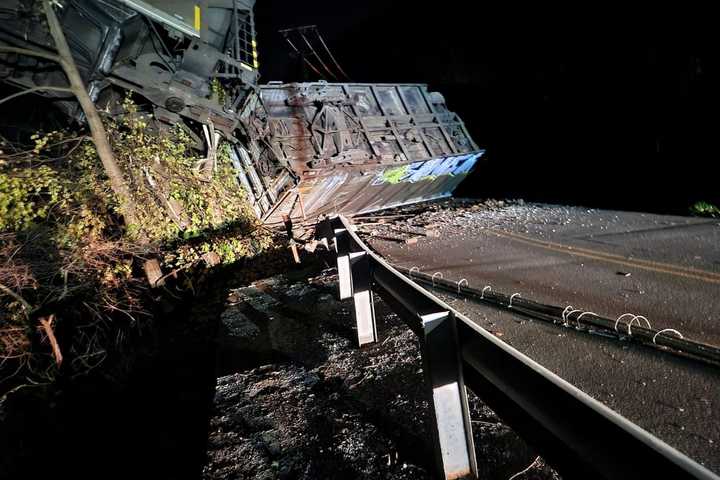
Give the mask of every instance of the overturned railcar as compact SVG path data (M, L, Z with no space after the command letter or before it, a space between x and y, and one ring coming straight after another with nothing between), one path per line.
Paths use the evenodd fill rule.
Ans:
M449 196L485 153L473 141L458 115L448 110L442 94L428 91L424 84L300 83L285 84L272 82L261 87L253 112L243 114L244 125L260 124L247 137L248 148L238 145L233 153L238 176L259 216L271 224L280 222L284 213L294 219L311 218L330 213L354 214Z
M104 111L112 111L130 90L143 99L147 113L152 113L159 126L182 125L201 149L210 129L227 140L240 187L245 189L258 217L272 224L281 222L283 214L309 219L332 212L350 214L449 196L482 155L457 115L449 111L442 96L421 84L301 83L260 85L253 13L254 0L175 0L56 0L53 4L90 97ZM76 99L46 86L66 86L65 75L57 62L23 54L22 48L54 54L54 43L45 24L41 0L6 0L1 10L5 20L0 27L0 81L47 96L73 121L85 121Z

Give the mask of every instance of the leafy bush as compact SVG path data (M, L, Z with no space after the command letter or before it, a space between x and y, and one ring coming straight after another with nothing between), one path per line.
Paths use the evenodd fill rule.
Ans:
M273 249L273 235L258 222L236 179L226 145L220 144L211 177L199 168L204 162L188 132L179 126L167 131L155 130L150 117L141 114L130 100L124 101L125 115L105 123L118 165L123 169L137 211L137 224L125 226L93 143L86 136L57 131L33 136L31 145L0 150L0 367L27 373L39 381L52 379L57 371L47 339L38 330L40 315L52 314L58 329L75 332L63 340L62 349L75 374L93 368L133 330L149 319L142 265L148 255L162 258L164 270L187 270L189 279L195 273L190 267L235 263ZM27 365L25 369L8 367L8 361Z
M710 203L702 201L698 201L690 208L691 212L695 215L701 216L716 217L720 217L720 208Z

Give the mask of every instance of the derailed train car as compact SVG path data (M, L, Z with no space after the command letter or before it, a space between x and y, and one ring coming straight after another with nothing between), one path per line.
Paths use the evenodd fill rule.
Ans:
M90 96L104 110L110 109L130 90L146 100L160 125L182 124L200 143L199 125L214 129L228 140L240 188L244 188L258 216L269 223L280 223L283 213L295 218L313 218L330 212L352 214L448 196L484 154L472 140L459 117L448 110L442 95L420 84L299 83L259 85L253 11L254 0L214 0L165 2L158 0L57 0L59 18ZM66 83L60 66L46 60L0 51L0 80L50 97L70 117L82 123L82 113L73 99L38 87ZM6 20L0 26L0 45L53 52L53 41L42 21L42 2L38 0L7 0L0 11Z
M483 153L472 140L460 118L448 109L441 94L428 91L424 84L297 83L285 84L271 82L261 87L258 105L264 110L267 133L264 153L255 148L260 157L272 158L275 165L282 166L279 176L291 171L292 184L283 195L272 178L265 179L269 189L262 189L262 182L249 181L256 172L239 170L239 175L260 215L270 223L280 222L282 214L306 218L331 213L358 213L449 196L471 170ZM264 167L262 173L271 173L272 169Z

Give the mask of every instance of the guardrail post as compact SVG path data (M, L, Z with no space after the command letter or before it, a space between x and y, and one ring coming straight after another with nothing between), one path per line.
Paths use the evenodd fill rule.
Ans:
M339 300L349 299L352 295L353 289L351 272L350 267L350 236L345 228L334 228L336 250L337 254L337 266L339 278L338 284L339 288Z
M377 341L377 333L374 310L370 261L365 251L353 252L349 254L352 283L352 294L354 302L354 315L356 320L358 340L359 346L369 343L373 343Z
M329 251L334 242L334 231L331 222L330 218L321 218L316 227L315 234L315 238L322 244L323 244L326 250ZM331 248L335 248L334 246Z
M462 365L457 339L456 320L452 312L444 311L422 316L424 339L422 356L426 381L430 388L433 402L436 455L440 478L448 479L477 478L477 467L466 391L462 371Z

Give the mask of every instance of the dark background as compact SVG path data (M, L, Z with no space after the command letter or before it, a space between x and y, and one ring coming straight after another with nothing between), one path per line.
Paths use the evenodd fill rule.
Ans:
M687 5L628 9L627 5L577 3L571 7L526 6L518 3L445 1L426 6L411 0L307 1L257 0L256 24L262 81L316 80L317 76L302 69L277 29L316 23L339 62L355 82L421 82L444 94L450 109L460 114L477 144L488 150L484 161L458 191L459 196L521 197L528 200L686 214L690 205L699 199L719 203L720 194L713 168L717 162L718 46L712 12Z

